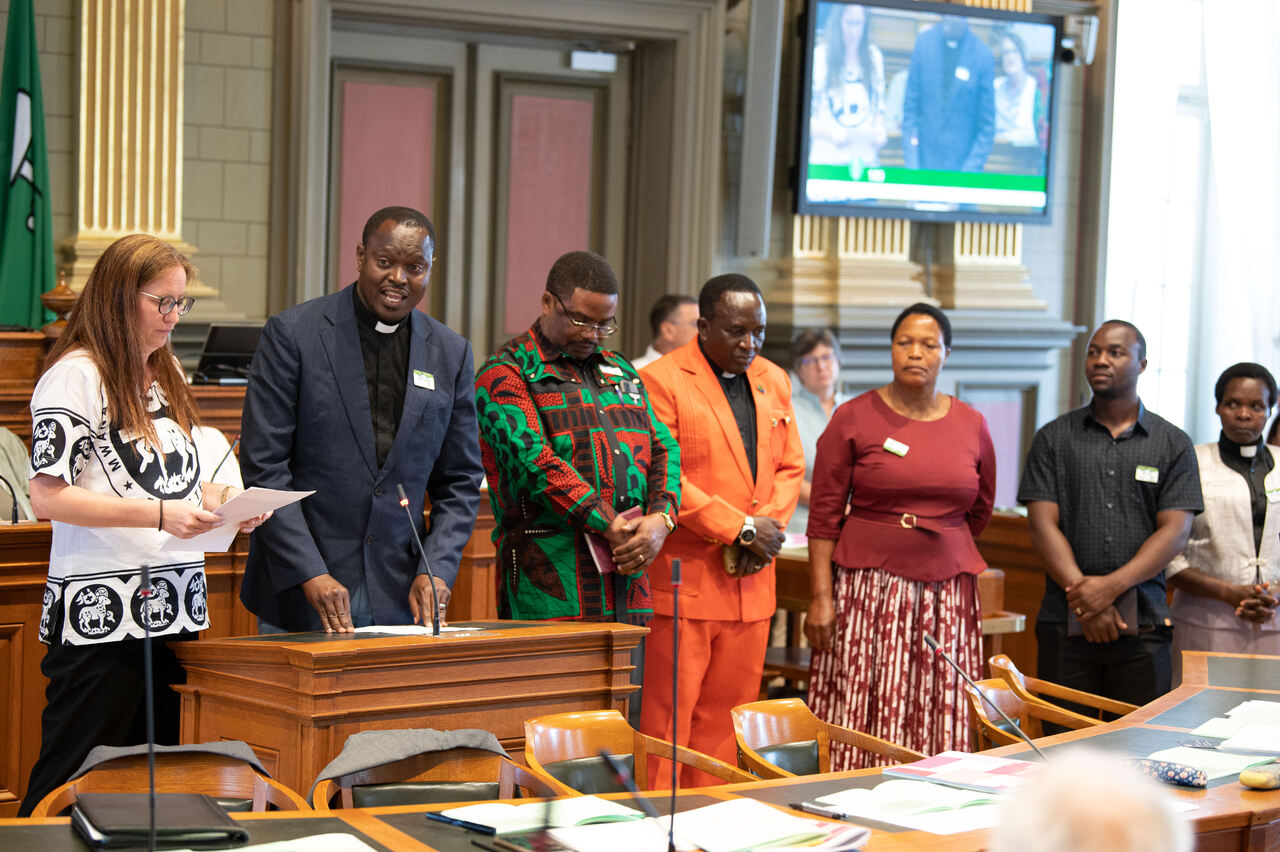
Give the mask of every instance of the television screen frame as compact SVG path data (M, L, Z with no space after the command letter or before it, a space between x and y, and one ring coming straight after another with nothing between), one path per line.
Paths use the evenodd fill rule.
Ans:
M802 65L796 150L798 158L793 170L794 211L801 215L890 218L927 222L972 222L1050 224L1054 198L1053 184L1055 156L1054 135L1056 131L1061 68L1060 52L1065 22L1062 16L981 8L919 0L808 0L802 25ZM819 24L826 22L819 7L861 5L871 12L906 12L922 16L957 15L986 22L1044 25L1054 27L1047 98L1043 111L1044 128L1037 128L1043 149L1044 205L1040 208L985 209L965 202L949 208L935 202L920 202L928 206L916 206L908 200L895 204L872 199L843 201L811 200L808 190L812 129L814 63L819 41ZM891 178L895 167L905 169L905 153L899 153L897 164L878 163L879 150L875 151L878 161L863 168L871 183L888 171ZM892 74L885 67L882 75L888 104ZM994 77L999 76L999 62L993 51ZM897 152L902 152L902 138L899 124ZM1007 152L1016 156L1016 147L1005 143ZM905 66L898 70L906 81ZM1001 173L966 172L972 175ZM917 27L917 36L925 29Z

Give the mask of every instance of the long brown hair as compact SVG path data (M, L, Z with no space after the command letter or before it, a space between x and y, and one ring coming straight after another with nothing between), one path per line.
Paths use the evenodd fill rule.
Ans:
M144 364L139 345L141 334L137 293L146 285L177 265L183 269L190 281L195 269L184 255L158 238L145 234L132 234L116 240L100 255L68 320L66 328L49 353L45 369L73 350L83 349L98 369L107 399L107 409L112 425L125 433L142 436L157 449L160 442L146 408L146 377L148 369L168 401L169 415L188 435L199 420L195 403L169 343L151 353Z

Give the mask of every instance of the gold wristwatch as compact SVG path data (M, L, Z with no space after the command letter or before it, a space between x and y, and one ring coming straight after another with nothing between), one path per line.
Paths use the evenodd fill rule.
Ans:
M669 512L664 511L658 513L663 519L669 534L673 533L676 528L676 523Z

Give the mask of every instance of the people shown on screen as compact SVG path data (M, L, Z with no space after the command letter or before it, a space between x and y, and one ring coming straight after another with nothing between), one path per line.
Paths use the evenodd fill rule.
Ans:
M995 79L995 142L1013 146L1014 166L1019 172L1039 174L1043 172L1041 139L1039 130L1042 108L1038 81L1028 70L1026 45L1014 32L1008 32L1001 38L999 54L1003 73Z
M973 33L964 17L957 15L944 15L938 24L924 31L917 37L910 61L903 111L903 150L905 164L908 168L973 172L982 171L992 148L995 130L994 59L991 49Z
M869 20L867 11L860 5L839 6L829 15L821 42L815 50L811 118L811 143L809 161L813 163L848 165L854 170L879 164L879 150L888 138L884 115L885 89L884 63L881 51L869 42Z

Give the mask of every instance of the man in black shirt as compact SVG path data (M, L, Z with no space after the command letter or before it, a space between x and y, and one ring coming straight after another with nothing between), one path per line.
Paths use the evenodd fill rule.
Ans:
M1138 329L1125 321L1108 320L1092 336L1086 354L1086 374L1094 396L1088 406L1064 414L1036 433L1021 480L1017 499L1028 507L1031 541L1046 567L1046 590L1037 621L1038 675L1043 679L1142 705L1169 691L1171 683L1170 643L1172 630L1166 599L1163 569L1185 546L1193 515L1203 509L1194 447L1184 432L1143 407L1137 393L1137 381L1146 366L1146 343Z
M466 340L415 308L426 292L436 242L433 227L419 211L389 206L370 217L357 250L358 278L353 286L284 311L268 320L254 358L244 408L241 463L246 485L317 492L277 513L252 536L241 595L246 607L258 616L263 629L349 631L358 625L432 623L432 586L417 552L409 517L422 536L427 559L436 574L435 590L442 611L477 514L481 469L473 385L473 356ZM423 535L424 495L432 502L430 530ZM397 485L407 493L409 516L398 500Z

